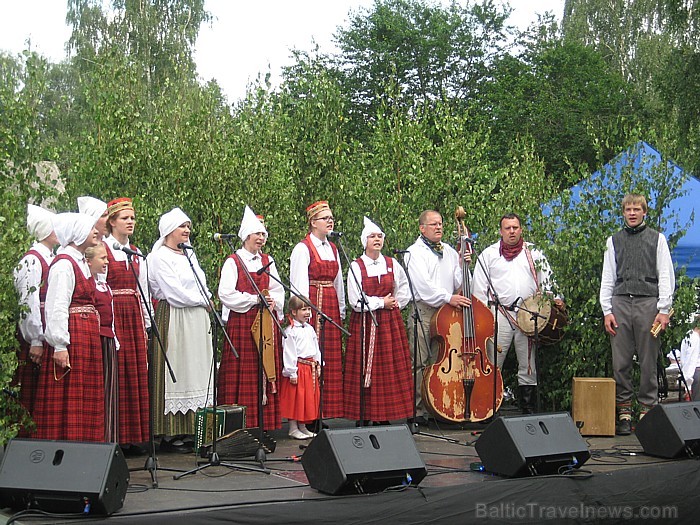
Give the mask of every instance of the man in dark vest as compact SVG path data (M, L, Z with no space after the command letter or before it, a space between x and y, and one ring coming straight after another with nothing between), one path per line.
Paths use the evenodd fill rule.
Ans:
M632 428L632 399L633 391L632 378L633 356L637 355L640 368L640 383L637 399L640 406L640 420L658 399L657 361L661 341L652 335L651 328L657 322L663 331L668 325L675 284L675 279L672 260L665 236L646 226L645 219L648 209L645 197L638 194L628 194L623 198L622 205L624 228L607 239L600 291L600 302L603 310L605 329L611 337L613 372L616 383L616 406L617 412L616 435L630 435Z

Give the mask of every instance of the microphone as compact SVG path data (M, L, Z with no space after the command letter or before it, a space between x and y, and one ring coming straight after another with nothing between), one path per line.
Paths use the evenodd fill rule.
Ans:
M113 249L122 251L127 254L127 255L140 257L145 258L145 256L138 252L126 246L122 246L117 242L116 242L112 245Z
M274 261L270 260L267 264L260 268L261 269L256 270L256 274L258 275L262 275L267 269L268 268L272 265Z
M178 249L185 250L194 250L194 248L192 246L185 243L178 243L177 246Z
M330 231L327 235L328 237L333 238L340 238L344 235L342 232L336 231Z
M216 241L220 241L226 239L234 238L237 237L237 234L230 234L214 233L213 236L213 240Z
M407 250L393 249L392 251L394 255L405 254L405 253L409 253L409 250Z

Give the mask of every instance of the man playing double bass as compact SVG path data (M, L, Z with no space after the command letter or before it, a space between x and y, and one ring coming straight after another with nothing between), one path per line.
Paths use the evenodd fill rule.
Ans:
M416 413L416 423L426 425L428 416L421 394L421 388L424 368L436 360L437 345L430 343L430 323L433 316L440 307L448 303L455 307L465 307L471 304L470 299L454 292L462 285L462 275L459 255L453 248L442 242L443 230L443 220L441 214L433 210L426 210L419 216L419 225L420 235L413 245L408 248L408 254L406 258L408 271L414 290L416 302L415 306L420 313L420 323L418 333L418 361L417 366ZM409 328L409 337L410 349L414 348L414 331ZM414 316L413 305L409 314L409 319ZM413 360L413 351L410 356Z
M517 326L515 309L525 299L539 293L551 293L552 272L544 254L523 240L520 217L514 213L508 213L501 218L499 231L501 240L485 249L479 256L474 270L473 295L489 305L493 305L495 297L489 287L489 278L499 300L497 345L504 351L497 353L497 366L501 368L512 342L515 347L518 364L518 396L522 413L529 414L535 412L536 404L537 375L534 343ZM554 303L563 308L564 304L561 298L556 298ZM493 350L489 349L489 358Z

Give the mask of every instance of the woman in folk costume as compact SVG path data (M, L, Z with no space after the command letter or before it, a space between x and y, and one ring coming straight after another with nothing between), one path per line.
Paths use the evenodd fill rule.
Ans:
M213 353L209 310L211 303L206 285L206 278L194 253L187 254L178 246L189 245L191 219L179 208L175 208L159 218L160 238L156 241L148 258L149 282L152 297L158 301L156 312L156 323L176 380L174 384L161 352L154 341L153 362L155 382L153 396L154 418L154 434L164 436L160 446L164 449L180 452L192 452L196 410L212 403L212 397L208 388L213 361ZM200 283L205 289L203 293L200 288Z
M341 326L345 315L345 292L339 255L336 246L328 240L328 234L333 230L334 218L327 201L319 201L306 208L309 225L309 232L305 238L293 248L290 260L290 281L294 290L301 295L308 297L314 305ZM326 323L322 335L320 321L314 311L310 322L316 330L323 356L322 389L323 418L344 418L341 332L330 323Z
M259 324L253 324L260 312L258 296L242 266L245 265L257 287L265 294L270 307L270 313L279 320L283 319L284 289L278 281L279 277L273 258L260 251L267 237L267 230L250 208L246 206L238 234L244 245L227 258L222 268L218 294L223 305L228 309L227 332L240 357L234 356L227 341L225 341L219 371L217 395L219 404L237 404L246 406L246 426L259 427L258 406L258 336ZM282 335L268 317L267 334L272 333L272 344L263 349L264 368L262 393L263 399L263 426L265 430L281 428L281 421L277 379L280 369L281 340ZM258 275L257 271L268 266L271 276L265 271ZM262 340L267 340L265 333Z
M391 420L403 419L411 416L413 411L411 361L405 326L400 310L408 304L410 297L407 277L403 268L394 258L387 257L381 254L384 243L384 232L365 216L361 238L364 254L351 263L351 268L348 274L348 299L352 309L350 325L351 335L348 342L345 361L344 390L346 409L345 417L352 420L387 424ZM360 415L360 398L361 378L364 399L364 413ZM362 309L362 297L357 281L367 297L368 304ZM378 326L373 323L368 309L374 313ZM363 355L363 373L361 377L360 368L360 356ZM364 345L361 340L360 333L364 333Z
M107 205L105 202L90 196L78 197L77 201L79 213L85 214L94 217L96 220L95 227L99 233L99 240L101 240L109 234L107 227L108 213Z
M45 304L49 269L54 257L53 249L58 243L53 226L54 213L29 203L27 210L27 227L30 234L36 240L14 269L14 285L19 298L19 304L23 308L19 324L18 337L20 345L18 356L18 366L12 384L19 386L19 401L30 414L33 409L40 363L44 352L45 330L44 305Z
M44 439L104 442L105 432L104 378L99 316L95 307L95 283L84 257L85 249L97 245L99 235L94 218L83 214L65 213L55 216L54 229L61 246L49 270L45 312L46 323L45 338L49 348L44 352L35 402L34 419L37 427L35 437Z
M146 309L150 301L147 274L145 262L138 257L128 258L125 252L114 247L126 247L141 254L137 247L129 242L135 227L135 213L131 198L119 198L108 203L108 215L107 228L111 234L104 240L109 260L107 280L114 296L115 331L120 344L118 359L119 397L119 434L118 441L127 453L137 453L142 450L134 444L149 441L149 406L147 344L146 329L150 328L150 319ZM139 284L146 298L145 303L139 291Z
M117 358L119 347L119 343L115 335L113 296L112 290L104 280L109 262L106 248L102 242L94 247L90 247L85 250L85 258L95 283L95 306L99 314L104 377L105 433L104 442L118 442L119 406L119 386L117 374Z

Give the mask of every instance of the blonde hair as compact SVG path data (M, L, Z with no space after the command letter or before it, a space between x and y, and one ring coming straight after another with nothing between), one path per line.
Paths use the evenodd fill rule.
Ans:
M646 214L648 210L647 199L641 194L629 193L623 197L621 205L623 212L627 206L632 205L641 205L644 213Z
M97 246L89 247L88 247L85 251L84 255L87 260L92 260L98 253L98 251L102 251L101 250L106 252L106 248L104 244L101 242L96 245Z

